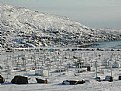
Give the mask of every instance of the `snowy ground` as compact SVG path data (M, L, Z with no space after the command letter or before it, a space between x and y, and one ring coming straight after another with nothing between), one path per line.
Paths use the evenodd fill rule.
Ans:
M1 75L5 77L3 78L6 78L6 83L1 85L0 86L0 91L90 91L121 91L121 82L119 79L118 81L118 76L121 75L121 68L114 68L113 67L112 72L114 79L114 81L113 82L103 81L99 82L94 79L95 77L95 63L97 60L98 70L97 68L98 73L97 75L103 79L108 75L111 75L111 71L109 67L109 69L107 69L103 66L101 66L105 59L106 60L113 60L109 63L113 64L115 61L119 64L121 64L121 52L119 51L53 51L49 52L46 50L42 51L38 50L28 51L19 51L15 50L17 51L11 52L12 53L2 51L0 56L1 61L0 62L0 67L1 65L3 69L1 69ZM29 84L23 85L10 84L11 79L16 75L22 75L27 76L32 79L29 80ZM80 68L75 68L73 63L79 60L84 61L84 62L89 64L93 67L91 67L91 71L81 72L83 73L77 73L77 70L83 70ZM74 85L62 85L63 80L81 80L84 79L86 80L86 83L82 84ZM49 76L35 76L35 70L32 70L33 67L40 69L45 69L49 71ZM35 77L37 77L48 80L48 84L37 84ZM66 71L62 72L55 72L53 71L62 69L63 68L67 69ZM69 63L73 68L68 68ZM22 70L25 68L27 71ZM15 68L18 68L16 71ZM103 74L102 72L101 70L103 70Z

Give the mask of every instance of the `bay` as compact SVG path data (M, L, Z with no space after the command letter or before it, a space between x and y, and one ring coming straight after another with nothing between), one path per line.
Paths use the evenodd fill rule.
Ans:
M110 48L117 49L121 49L121 40L117 41L109 41L101 42L97 42L92 46L90 47L95 48Z

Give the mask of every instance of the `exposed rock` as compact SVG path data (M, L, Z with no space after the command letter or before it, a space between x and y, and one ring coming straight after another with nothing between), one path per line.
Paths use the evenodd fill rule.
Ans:
M76 46L80 46L82 47L83 45L91 43L97 41L101 41L114 40L121 39L121 31L119 30L107 30L101 29L97 30L95 29L91 29L77 22L75 22L66 17L56 16L58 15L52 15L45 13L40 13L36 11L32 11L28 9L24 8L7 5L0 4L0 45L3 47L34 47L53 46L62 46L60 47L68 46L72 47Z

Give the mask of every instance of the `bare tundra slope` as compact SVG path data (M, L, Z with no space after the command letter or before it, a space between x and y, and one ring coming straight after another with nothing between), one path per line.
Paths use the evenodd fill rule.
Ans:
M0 4L0 46L3 47L34 47L53 46L57 47L59 46L63 47L68 46L73 47L76 45L77 47L77 45L82 47L83 46L86 44L91 43L95 41L114 40L121 39L121 31L119 30L113 30L95 29L91 29L77 22L73 21L66 17L56 16L58 15L52 15L45 13L41 13L37 11L32 11L28 9L24 8L7 5Z

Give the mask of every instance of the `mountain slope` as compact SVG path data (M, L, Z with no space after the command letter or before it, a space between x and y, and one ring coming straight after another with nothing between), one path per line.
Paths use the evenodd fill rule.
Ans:
M120 39L121 35L121 31L119 30L111 31L113 30L99 30L91 29L77 22L72 21L68 18L55 15L51 15L46 13L40 13L37 11L32 11L28 9L24 8L7 5L4 5L0 4L0 37L1 43L0 43L2 47L33 47L52 46L62 46L60 47L68 46L72 47L73 46L82 46L89 43L96 41L110 40L115 39Z

